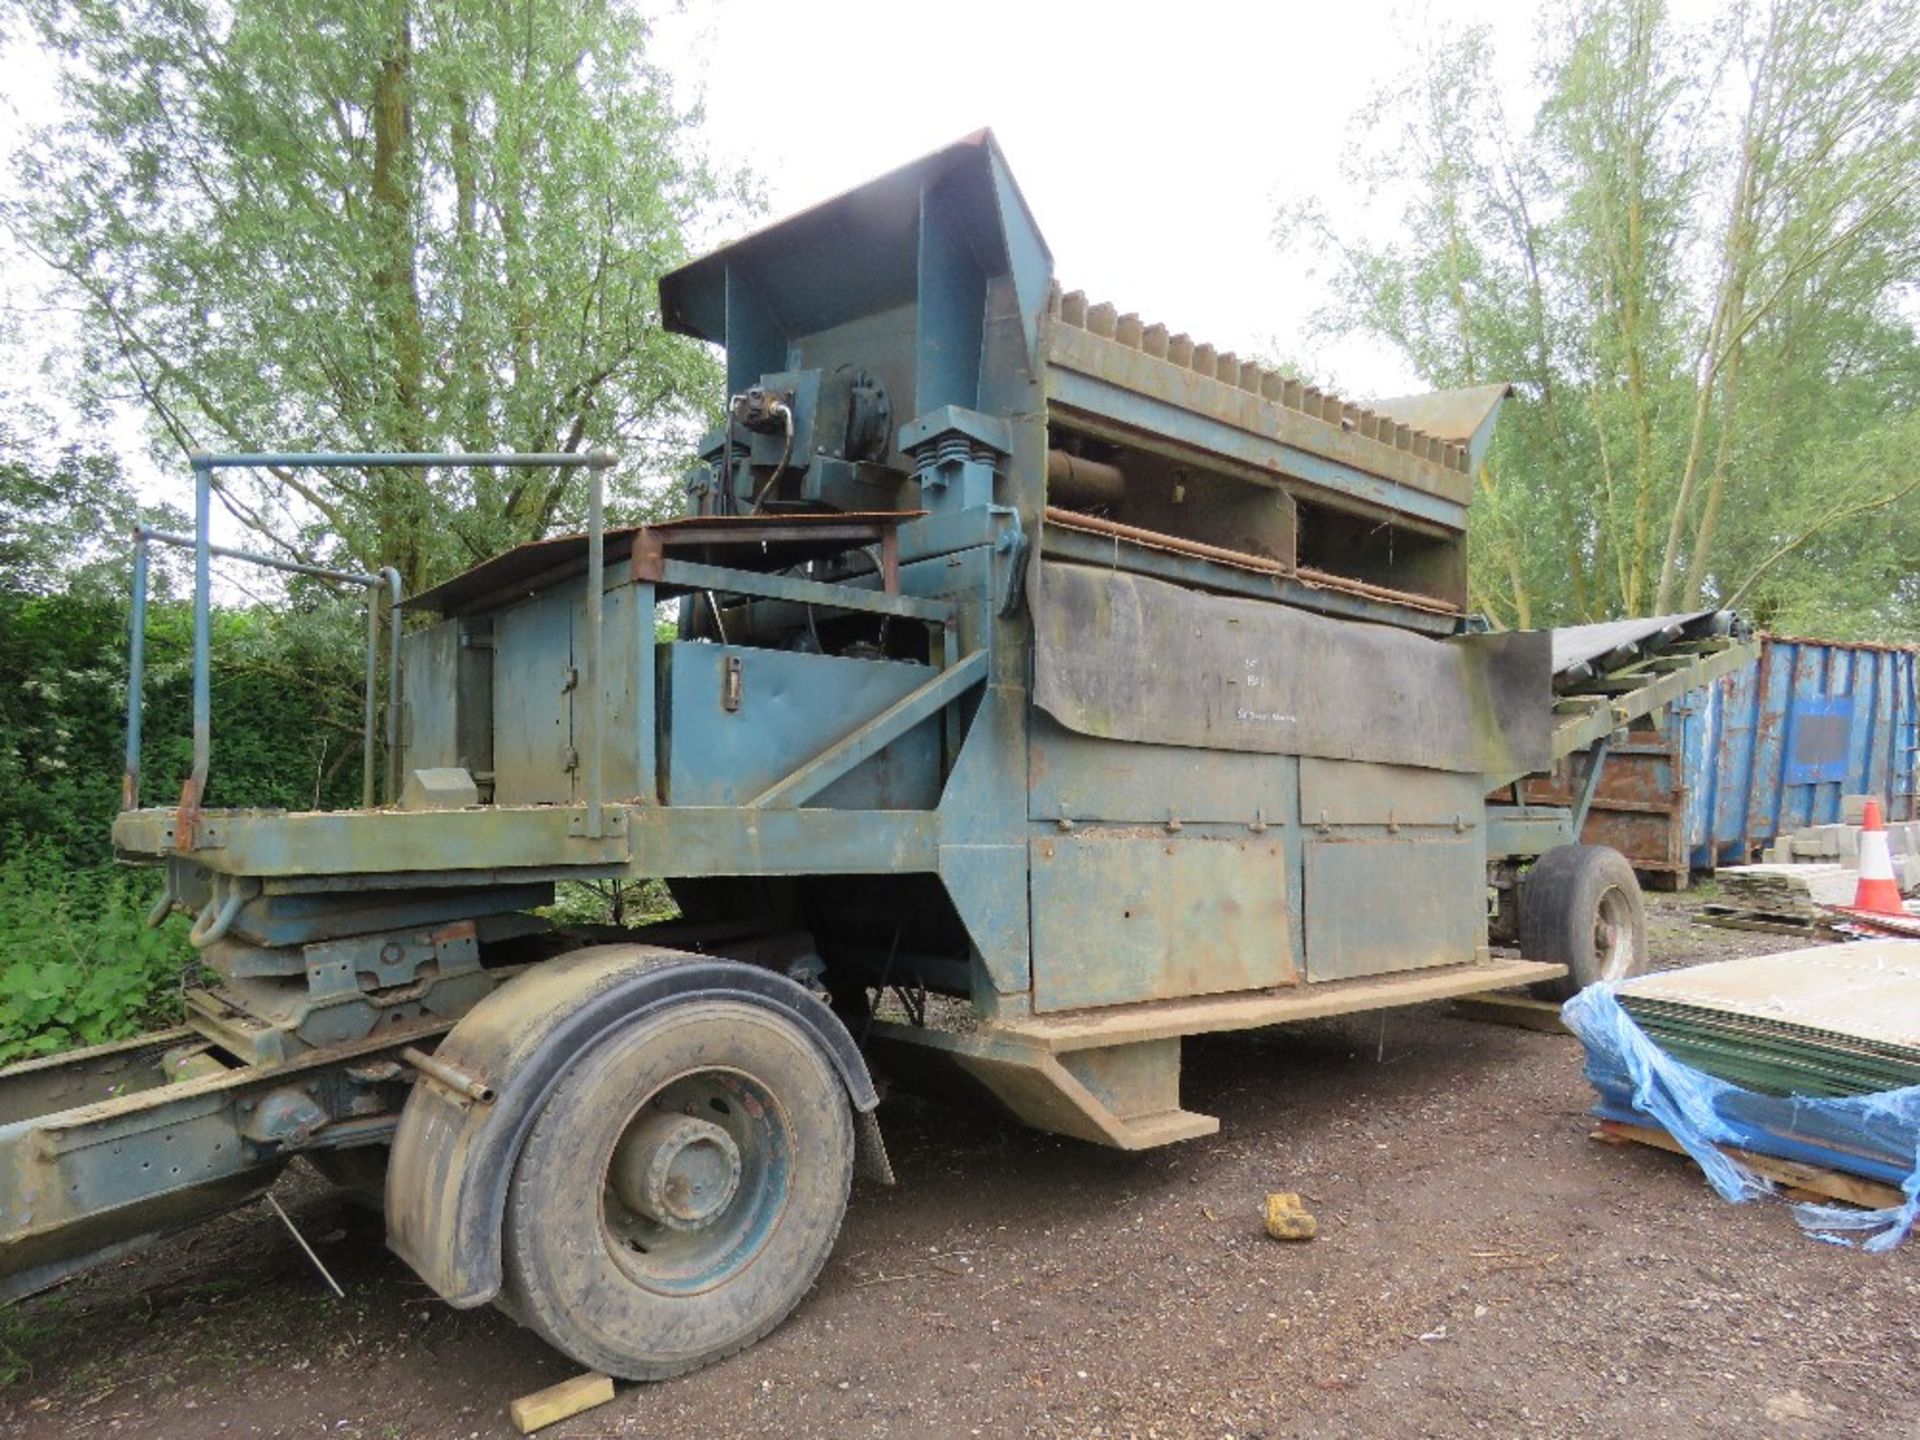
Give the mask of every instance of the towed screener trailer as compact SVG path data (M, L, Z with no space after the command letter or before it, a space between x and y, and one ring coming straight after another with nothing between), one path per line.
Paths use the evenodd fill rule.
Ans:
M183 1028L0 1073L0 1295L20 1296L262 1191L293 1155L384 1197L391 1247L454 1306L495 1302L577 1361L623 1377L661 1377L734 1351L774 1326L813 1282L837 1234L858 1152L884 1172L874 1075L968 1087L1036 1127L1131 1150L1212 1133L1218 1121L1180 1103L1182 1037L1632 968L1641 953L1639 895L1619 856L1572 845L1573 815L1486 798L1624 721L1631 687L1578 676L1555 701L1547 635L1474 633L1465 613L1465 510L1501 388L1358 407L1053 287L1050 256L991 136L979 135L681 269L661 285L668 327L725 346L729 411L687 481L685 519L604 531L601 456L197 456L195 768L178 805L139 805L137 673L119 854L158 867L216 983L191 992ZM569 464L590 472L589 532L519 547L404 603L415 621L397 644L386 805L325 814L211 808L208 495L217 466L276 464ZM682 914L615 943L579 945L537 916L558 882L665 877ZM1534 959L1490 957L1489 917L1527 933ZM1520 866L1546 851L1532 895L1512 904ZM1696 616L1641 635L1693 646ZM656 614L680 601L678 638L656 640ZM891 990L909 1018L877 1020L873 997ZM368 586L371 637L384 577L341 576Z

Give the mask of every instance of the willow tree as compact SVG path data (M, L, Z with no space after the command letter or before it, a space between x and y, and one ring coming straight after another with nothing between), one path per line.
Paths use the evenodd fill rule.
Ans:
M215 0L26 0L46 56L60 71L65 116L25 148L6 220L77 292L89 322L85 371L104 387L136 390L171 446L190 448L616 450L632 462L625 478L650 472L714 380L708 356L659 330L654 281L681 258L688 223L724 196L691 144L691 118L646 59L646 24L624 0ZM563 485L526 472L424 474L377 470L226 477L219 498L248 526L288 550L398 567L411 587L550 529L573 501Z
M1492 57L1492 32L1481 26L1423 48L1401 78L1369 99L1351 125L1362 141L1347 155L1348 178L1370 196L1398 197L1383 232L1352 233L1335 223L1317 197L1300 198L1283 210L1275 238L1322 271L1333 296L1318 318L1318 329L1337 334L1363 333L1387 340L1436 389L1518 381L1528 402L1511 410L1476 478L1469 594L1475 607L1505 626L1536 624L1536 599L1545 599L1539 624L1563 612L1552 591L1567 588L1577 611L1586 610L1595 556L1585 488L1576 477L1585 460L1559 388L1561 351L1568 345L1538 207L1545 189L1539 157L1511 139L1514 130L1487 75Z
M1335 257L1327 329L1384 338L1436 387L1506 379L1518 386L1475 497L1471 574L1475 602L1502 624L1541 624L1736 602L1768 622L1847 635L1920 635L1920 477L1911 460L1920 384L1920 333L1910 299L1920 240L1920 0L1729 0L1708 25L1681 27L1658 0L1559 0L1537 30L1539 95L1530 124L1505 121L1483 32L1436 43L1357 119L1351 176L1398 203L1382 228L1335 227L1309 205L1315 252Z
M1826 456L1910 411L1916 354L1884 328L1902 312L1888 300L1910 284L1920 257L1920 7L1897 0L1840 0L1814 6L1774 0L1740 12L1734 58L1745 82L1737 136L1727 159L1724 210L1694 368L1696 395L1663 558L1658 603L1697 606L1707 594L1751 590L1766 571L1738 578L1742 527L1721 528L1731 493L1744 489L1751 506L1768 506L1746 481L1771 459L1795 453L1825 416L1809 412L1797 437L1774 433L1781 406L1826 413L1864 401L1867 413L1852 416L1843 435L1827 436ZM1824 488L1818 527L1888 508L1909 493L1904 478L1917 475L1910 461L1876 469L1880 481L1858 495ZM1858 374L1865 365L1892 379L1905 369L1905 383L1884 394ZM1817 455L1798 458L1800 473L1818 473Z

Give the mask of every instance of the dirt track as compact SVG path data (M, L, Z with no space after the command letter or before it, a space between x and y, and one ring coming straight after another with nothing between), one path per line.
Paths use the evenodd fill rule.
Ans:
M1723 1205L1678 1157L1591 1142L1576 1041L1461 1020L1435 1007L1189 1043L1185 1103L1223 1119L1218 1137L1140 1156L1120 1155L897 1096L881 1112L901 1186L857 1192L838 1248L818 1288L775 1336L735 1360L657 1387L624 1387L614 1403L545 1432L561 1440L593 1436L1432 1436L1437 1435L1920 1436L1920 1244L1872 1257L1806 1240L1780 1204ZM0 1393L0 1433L33 1437L341 1436L378 1440L509 1435L508 1400L571 1374L571 1367L496 1312L451 1312L381 1248L379 1223L304 1176L282 1184L288 1206L347 1290L344 1303L324 1291L270 1212L258 1206L0 1318L0 1359L26 1371ZM1652 946L1666 964L1792 944L1687 927L1684 897L1655 906ZM1261 1233L1260 1202L1274 1188L1305 1191L1322 1227L1315 1242L1282 1246Z

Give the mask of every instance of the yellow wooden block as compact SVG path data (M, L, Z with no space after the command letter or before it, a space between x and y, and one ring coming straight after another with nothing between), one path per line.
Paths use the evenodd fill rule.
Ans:
M614 1396L613 1382L607 1375L590 1372L512 1401L510 1408L511 1420L522 1435L527 1434L612 1400Z
M1278 1192L1267 1195L1265 1219L1267 1233L1277 1240L1302 1241L1313 1239L1317 1233L1317 1222L1314 1216L1305 1209L1300 1194L1292 1192Z

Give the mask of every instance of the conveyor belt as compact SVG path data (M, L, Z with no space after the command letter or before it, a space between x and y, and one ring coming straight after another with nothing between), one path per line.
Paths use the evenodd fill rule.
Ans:
M1758 645L1745 621L1731 611L1701 611L1561 628L1552 631L1555 717L1552 750L1557 761L1667 706L1682 695L1743 667L1757 654Z

